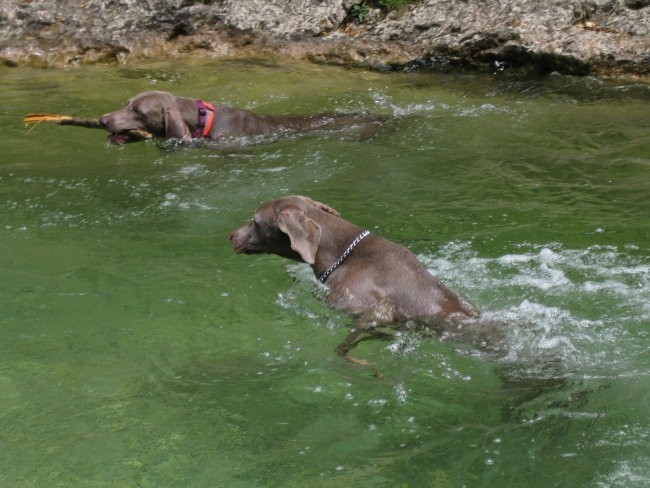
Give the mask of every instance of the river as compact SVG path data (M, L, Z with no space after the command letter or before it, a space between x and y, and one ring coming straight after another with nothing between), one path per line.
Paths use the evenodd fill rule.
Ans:
M247 60L219 61L183 60L122 66L89 66L65 69L0 68L0 332L0 486L17 487L438 487L645 487L650 485L650 88L647 84L552 75L542 79L470 73L378 73L299 63ZM417 331L395 331L392 341L363 341L354 352L374 365L364 368L339 358L333 350L345 337L351 320L321 303L310 268L278 257L234 255L226 236L265 201L287 194L305 194L337 209L345 219L410 248L432 273L490 317L507 324L507 355L499 359L485 359L466 345L444 342ZM365 111L387 117L379 134L366 140L353 131L322 132L263 140L239 140L226 149L219 146L177 147L150 141L109 147L104 131L42 124L27 132L21 118L32 111L94 117L115 110L139 91L164 90L270 114Z

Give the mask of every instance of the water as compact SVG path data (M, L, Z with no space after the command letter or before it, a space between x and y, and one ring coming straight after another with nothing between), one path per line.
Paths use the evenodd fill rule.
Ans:
M541 81L462 74L382 74L311 65L248 61L184 62L45 70L1 68L0 159L0 486L167 487L361 487L644 487L650 484L649 356L650 292L650 90L647 85L553 75ZM354 354L372 362L373 369L351 365L333 352L345 335L350 320L319 302L310 268L272 256L233 255L226 234L249 218L259 204L283 194L307 194L338 209L345 218L411 248L432 272L494 319L508 323L506 358L487 361L462 344L450 344L410 331L396 333L394 340L362 342ZM108 148L102 131L42 124L27 135L20 119L29 111L95 116L118 108L131 96L152 87L268 113L365 110L390 117L380 135L368 141L349 134L320 133L267 142L243 141L233 153L207 147L172 149L147 142Z

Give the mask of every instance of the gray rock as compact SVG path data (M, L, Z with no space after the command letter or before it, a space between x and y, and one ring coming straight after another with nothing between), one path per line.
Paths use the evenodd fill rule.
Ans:
M650 0L625 0L625 5L630 8L634 9L638 9L650 6Z
M339 27L345 18L347 13L343 0L289 0L225 0L223 4L225 9L224 20L230 26L238 30L267 33L283 38L301 38L305 36L318 36L330 31Z
M426 0L387 15L375 8L360 25L346 17L355 0L224 0L218 1L162 0L5 0L0 3L0 60L12 65L28 62L44 65L115 61L195 53L203 56L262 55L278 54L328 63L361 65L377 69L389 69L423 65L445 69L450 66L461 65L496 70L512 68L580 74L650 74L650 0Z

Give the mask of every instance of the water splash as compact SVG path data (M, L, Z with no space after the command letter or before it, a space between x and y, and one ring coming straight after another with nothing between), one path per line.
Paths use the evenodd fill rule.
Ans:
M393 98L386 94L378 91L371 91L370 94L376 107L384 111L388 111L393 117L401 117L428 112L433 112L437 110L448 110L449 106L442 102L432 101L428 101L421 103L411 103L403 106L393 100Z
M552 354L571 369L604 369L616 374L624 370L629 359L642 352L635 341L637 326L650 319L650 289L648 281L650 266L645 260L628 253L627 247L622 249L614 246L590 246L584 249L566 249L556 242L543 245L521 244L521 253L510 253L494 257L480 257L469 242L450 242L433 255L418 256L431 272L467 297L474 297L483 312L483 317L509 324L508 352L506 360L520 361Z

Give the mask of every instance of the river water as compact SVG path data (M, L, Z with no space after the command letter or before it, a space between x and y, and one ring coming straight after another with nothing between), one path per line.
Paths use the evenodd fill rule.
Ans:
M162 487L646 487L650 485L650 92L649 85L553 75L543 79L519 79L500 74L374 73L298 63L187 61L62 69L0 68L0 487ZM226 234L246 221L262 202L287 194L304 194L335 207L348 220L410 248L430 270L489 317L507 324L506 356L486 360L466 345L447 343L415 331L396 331L392 341L364 341L354 352L374 365L363 368L340 359L333 350L346 334L351 319L326 307L319 299L310 268L273 256L234 255ZM108 147L103 131L43 124L26 133L21 116L34 111L94 117L116 109L135 93L154 88L272 114L362 110L387 117L380 133L368 140L350 132L325 132L267 140L239 140L231 147L173 147L150 142Z

